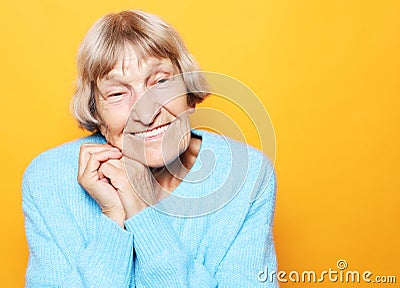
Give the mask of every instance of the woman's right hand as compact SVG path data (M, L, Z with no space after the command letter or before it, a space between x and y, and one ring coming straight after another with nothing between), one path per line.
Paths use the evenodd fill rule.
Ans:
M108 178L104 176L104 174L99 171L102 164L113 159L121 159L122 155L121 151L119 149L107 144L98 144L86 143L81 145L79 157L78 182L98 204L105 215L110 218L123 228L124 226L124 221L126 216L124 207L116 190L111 184Z

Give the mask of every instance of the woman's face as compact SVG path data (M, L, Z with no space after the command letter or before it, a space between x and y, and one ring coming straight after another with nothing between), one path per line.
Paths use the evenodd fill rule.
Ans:
M137 54L131 46L127 46L123 56L107 76L97 81L96 104L101 132L110 144L119 148L123 151L124 156L138 161L149 167L159 167L164 166L175 159L188 148L190 141L190 126L188 114L193 109L187 105L186 87L180 77L171 77L178 72L169 59L161 59L153 57L138 59Z

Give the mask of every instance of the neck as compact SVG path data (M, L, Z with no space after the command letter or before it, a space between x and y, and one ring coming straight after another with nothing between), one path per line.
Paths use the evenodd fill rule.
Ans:
M152 173L158 184L159 191L158 195L159 201L170 194L181 182L187 175L194 164L199 152L202 139L192 136L189 143L188 148L178 157L173 161L166 166L154 169L152 169Z

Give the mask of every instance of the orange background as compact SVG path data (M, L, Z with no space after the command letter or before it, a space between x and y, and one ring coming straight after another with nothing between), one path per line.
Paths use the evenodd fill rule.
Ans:
M400 168L400 112L400 1L314 0L186 1L171 0L167 1L51 0L26 1L3 1L0 8L1 106L1 199L0 278L2 287L22 287L28 254L24 233L20 186L23 171L33 157L42 151L82 135L69 113L68 104L74 88L76 50L86 31L97 18L110 11L138 8L160 15L178 29L192 52L205 70L215 71L235 77L251 87L267 108L276 130L276 166L278 185L275 224L275 239L280 271L336 269L336 261L343 258L348 262L350 270L369 270L375 275L395 275L400 283L400 208ZM281 287L337 287L342 285L326 281L321 284L281 283ZM395 287L395 284L341 284L347 287ZM249 132L250 143L257 146L255 136ZM227 106L225 112L232 115L234 109ZM245 120L236 119L240 125L246 125Z

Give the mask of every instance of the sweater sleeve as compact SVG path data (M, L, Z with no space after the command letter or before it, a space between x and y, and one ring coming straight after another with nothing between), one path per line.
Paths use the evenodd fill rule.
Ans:
M219 239L218 234L211 235L214 249L218 246L217 251L210 252L210 256L214 252L223 251L221 258L205 260L196 259L180 241L166 215L152 207L147 208L135 216L125 221L126 228L134 234L134 248L136 252L136 287L269 287L279 287L275 278L264 281L263 277L259 277L259 273L268 267L268 271L276 271L276 258L272 234L272 221L274 212L275 194L275 173L270 169L264 176L261 184L257 185L256 192L250 195L251 199L246 198L247 211L241 219L244 219L235 236L228 245L222 247ZM229 223L230 215L239 211L224 211L225 222ZM218 233L223 233L224 227L217 228ZM206 261L217 262L216 267Z
M55 202L41 200L37 202L34 196L38 194L48 193L40 184L37 179L28 173L25 173L22 186L23 196L23 206L26 234L30 253L26 273L25 288L63 287L67 288L82 287L130 287L133 265L133 234L122 229L111 220L102 214L97 224L95 235L89 243L82 241L85 237L79 229L72 224L73 220L64 207L60 207ZM45 195L39 199L47 199Z
M250 206L247 214L234 240L219 265L216 272L216 277L218 280L218 287L279 287L276 277L277 266L276 257L273 240L273 235L272 226L275 200L276 186L275 174L273 170L269 170L265 175L262 183L250 200Z
M125 222L126 228L134 233L134 247L136 254L136 260L135 279L137 288L146 287L208 287L217 287L217 281L201 262L195 258L181 242L168 219L169 218L151 206Z

